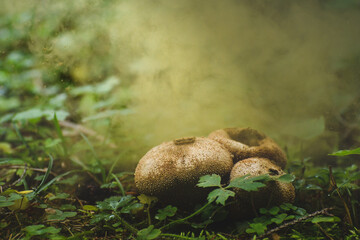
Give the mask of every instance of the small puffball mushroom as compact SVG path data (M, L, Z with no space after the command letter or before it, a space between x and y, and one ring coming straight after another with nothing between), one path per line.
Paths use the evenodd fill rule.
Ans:
M265 187L260 188L258 191L254 191L248 192L244 190L240 189L235 189L236 195L235 197L237 202L236 204L237 212L241 215L250 215L256 210L263 207L268 207L274 205L279 205L286 202L293 202L295 198L295 189L291 183L287 183L276 181L268 181ZM283 175L284 173L282 169L267 159L263 158L249 158L243 160L236 163L233 168L230 175L230 181L236 178L244 176L248 174L251 176L258 176L264 174L268 174L274 176L279 175Z
M179 203L187 201L192 203L203 198L205 199L208 189L196 187L200 177L209 174L217 174L227 180L233 166L232 156L222 145L215 141L207 138L199 137L192 137L179 139L161 144L153 148L145 154L138 164L135 171L135 183L139 193L157 197L162 201Z
M284 169L287 161L285 153L282 150L272 139L268 137L264 134L254 129L248 128L226 128L212 132L208 137L220 143L234 155L234 163L247 158L256 157L265 158L269 159L274 163Z

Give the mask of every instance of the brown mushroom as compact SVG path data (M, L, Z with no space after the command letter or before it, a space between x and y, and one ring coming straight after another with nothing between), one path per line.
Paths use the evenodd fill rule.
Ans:
M224 128L210 133L209 138L215 140L220 143L234 155L234 163L244 159L253 157L266 158L270 160L277 165L284 169L287 161L285 153L281 149L272 139L268 137L264 134L254 129L248 128Z
M200 177L209 174L218 174L224 179L228 178L233 165L232 156L222 145L217 142L207 138L199 137L185 138L163 143L151 149L139 162L135 171L135 183L139 193L157 197L163 201L180 203L186 201L193 202L201 199L205 199L208 190L196 186Z
M291 183L287 183L276 181L268 181L265 187L260 188L258 191L254 191L248 192L244 190L240 189L235 189L236 195L236 205L237 213L241 215L250 216L258 209L264 207L268 207L274 205L279 205L286 202L293 202L295 197L295 189ZM278 175L283 175L284 173L282 169L267 159L263 158L248 158L250 159L245 159L236 163L233 168L230 175L230 180L247 175L248 174L251 176L258 176L263 174L267 174L275 176Z

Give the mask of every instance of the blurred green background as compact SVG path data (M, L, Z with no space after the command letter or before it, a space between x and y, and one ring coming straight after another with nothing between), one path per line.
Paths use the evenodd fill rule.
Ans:
M303 1L214 1L139 1L105 0L18 1L2 0L0 12L0 138L2 155L21 151L16 135L12 129L14 123L21 130L26 140L49 151L63 151L56 136L51 131L55 111L71 150L70 155L74 162L94 162L87 144L80 133L89 137L100 159L106 164L116 163L121 168L132 169L144 153L159 143L184 136L205 136L214 130L227 127L253 127L275 138L287 152L290 159L312 158L314 164L323 165L336 162L336 158L326 155L336 150L359 147L360 90L360 5L358 1L337 1L333 0Z

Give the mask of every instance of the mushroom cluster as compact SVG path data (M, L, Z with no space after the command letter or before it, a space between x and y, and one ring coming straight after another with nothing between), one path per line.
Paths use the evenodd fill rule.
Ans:
M266 158L283 169L285 168L287 160L285 153L281 149L272 139L268 137L264 134L254 129L248 128L224 128L210 133L209 138L219 142L231 152L234 156L234 161L237 162L241 160L253 157L257 157Z
M229 174L233 166L232 155L219 143L211 139L200 137L192 137L190 138L185 138L163 143L151 149L139 162L135 171L135 183L139 192L144 194L158 197L162 201L181 203L186 201L190 202L197 201L206 195L208 192L195 186L201 176L209 174L219 174L223 179L229 178Z
M179 204L186 202L195 202L205 198L209 190L205 188L195 187L201 176L209 174L218 174L225 182L246 175L257 176L262 174L277 175L282 175L287 162L286 155L274 141L259 131L249 128L225 128L213 132L207 137L195 137L179 139L163 143L153 148L142 157L135 170L135 183L139 193L158 197L161 201ZM292 183L283 183L276 181L269 181L266 186L255 192L249 192L239 189L235 190L238 209L252 209L248 206L257 208L294 201L295 191Z

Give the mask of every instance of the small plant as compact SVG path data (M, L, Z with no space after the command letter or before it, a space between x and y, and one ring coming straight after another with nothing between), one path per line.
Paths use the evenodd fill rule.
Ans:
M200 187L218 187L209 193L208 198L208 202L212 202L214 201L219 204L224 205L226 200L230 197L235 197L235 192L229 189L237 188L242 189L246 191L256 191L260 188L265 187L265 182L270 181L274 181L291 182L294 180L294 176L287 174L280 176L276 176L276 177L265 174L263 175L250 177L248 174L242 177L236 178L230 182L228 186L223 187L221 183L221 177L215 174L211 175L208 175L201 177L197 186Z
M64 239L66 238L59 235L57 234L62 230L54 227L46 227L45 225L41 224L39 225L31 225L24 228L23 230L25 233L25 237L22 239L29 240L33 238L31 237L37 237L51 239Z

